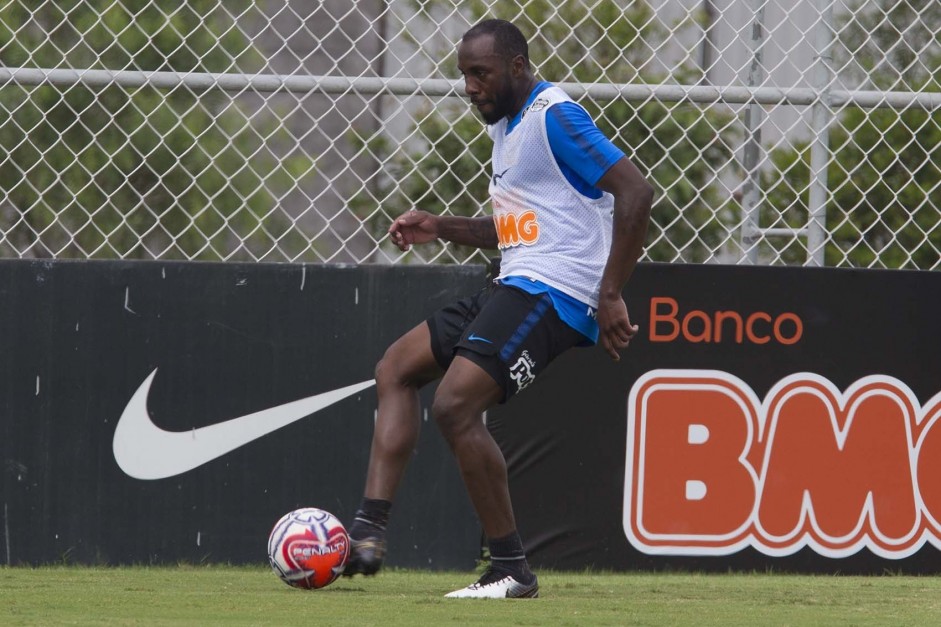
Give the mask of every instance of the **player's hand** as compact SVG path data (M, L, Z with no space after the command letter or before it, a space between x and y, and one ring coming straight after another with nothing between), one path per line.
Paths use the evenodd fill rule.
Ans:
M394 220L387 231L393 243L403 252L408 251L412 244L426 243L438 238L437 216L421 210L412 209Z
M599 303L597 318L599 329L599 341L605 350L614 361L620 361L619 351L626 348L639 330L639 326L631 324L626 305L621 297L607 299L602 299Z

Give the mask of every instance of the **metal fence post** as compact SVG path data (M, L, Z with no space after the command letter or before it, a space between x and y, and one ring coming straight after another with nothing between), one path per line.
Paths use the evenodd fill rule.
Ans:
M828 189L827 170L831 157L829 143L829 126L834 116L830 107L830 92L833 78L832 63L833 21L833 0L818 0L819 16L815 29L815 59L813 73L813 87L819 94L812 107L812 127L815 135L811 145L811 166L808 198L807 250L808 254L807 265L823 266L825 262L826 226L826 206L829 194Z
M746 135L743 158L745 177L742 192L742 200L744 211L744 219L741 231L741 242L743 253L742 261L753 264L758 261L758 243L761 237L760 222L760 164L762 159L761 126L764 116L762 105L756 101L747 106L745 117ZM748 88L757 89L761 87L765 77L763 63L764 25L764 13L767 0L752 0L754 14L751 26L750 48L752 52L752 59L748 75Z

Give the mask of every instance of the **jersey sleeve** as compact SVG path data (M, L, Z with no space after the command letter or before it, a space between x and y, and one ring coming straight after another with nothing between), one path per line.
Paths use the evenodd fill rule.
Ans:
M579 189L586 184L593 188L611 166L625 156L624 152L614 145L601 131L583 108L575 102L561 102L550 107L546 114L546 129L551 150L568 178L573 174L582 180L580 185L578 181L571 181Z

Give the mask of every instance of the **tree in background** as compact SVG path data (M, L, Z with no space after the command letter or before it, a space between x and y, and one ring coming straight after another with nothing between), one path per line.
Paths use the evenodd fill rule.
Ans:
M621 100L600 103L584 97L580 100L604 132L623 148L658 189L646 250L649 258L662 261L700 261L709 259L734 228L738 218L730 213L724 222L722 209L730 200L716 191L718 174L732 159L733 143L732 116L715 108L707 109L688 104L672 105L651 101L638 105ZM533 0L492 5L477 0L467 3L470 24L485 15L511 20L530 36L530 55L539 77L554 82L615 83L659 82L660 78L643 69L668 34L646 2L631 2L626 9L614 0L594 2ZM355 199L354 208L368 221L376 239L385 233L389 218L416 205L434 213L478 215L487 201L491 144L481 124L465 102L457 105L439 101L421 111L415 126L418 147L406 145L388 161L389 182L381 199L368 192ZM422 247L421 258L459 261L482 254L456 246ZM456 64L452 41L446 50L433 52L430 58L446 58L438 67L443 77L454 79ZM383 155L389 144L380 139L371 141L372 152ZM414 2L415 11L433 12L436 2ZM682 69L678 79L690 78L695 69Z
M941 168L937 165L941 154L941 114L914 107L901 110L882 108L867 110L848 106L830 129L831 160L826 174L831 195L826 205L826 226L831 236L825 249L825 264L836 266L937 269L941 264ZM834 56L835 67L842 68L841 79L855 88L921 92L939 92L938 72L941 67L941 47L938 42L941 7L935 0L878 0L856 6L844 16L846 22L838 27L840 44ZM774 169L763 177L768 200L764 220L777 219L797 228L807 222L807 193L810 177L810 153L807 142L771 152ZM803 248L791 247L784 259L800 263Z
M264 147L277 132L276 126L255 118L251 125L229 96L219 93L194 93L183 85L164 92L150 87L126 88L116 85L96 89L81 84L0 89L0 252L17 256L127 258L156 256L191 259L263 258L282 234L274 214L278 190L294 184L291 175L311 166L308 157L278 158ZM262 63L243 34L233 26L233 16L252 3L238 1L225 3L227 14L216 0L153 0L132 11L129 4L104 0L70 0L55 2L33 0L6 4L0 9L0 65L5 67L62 68L191 72L223 72L237 65L243 72Z

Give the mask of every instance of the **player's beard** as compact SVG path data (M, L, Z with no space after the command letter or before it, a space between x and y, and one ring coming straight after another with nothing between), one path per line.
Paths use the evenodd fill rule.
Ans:
M512 85L509 80L505 80L499 89L494 98L489 101L492 105L491 111L487 112L477 108L486 124L492 125L498 122L504 117L508 117L513 113L509 110L515 100Z

